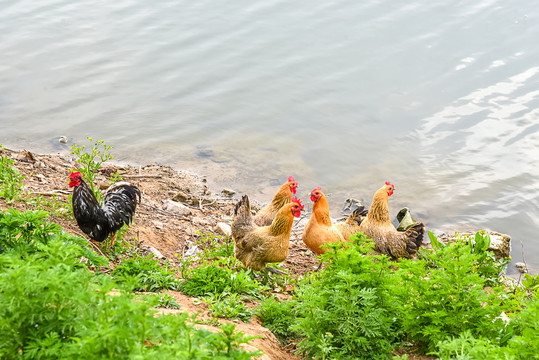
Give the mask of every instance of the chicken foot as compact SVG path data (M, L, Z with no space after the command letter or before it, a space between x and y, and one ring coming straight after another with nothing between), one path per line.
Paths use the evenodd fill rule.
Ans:
M271 272L277 274L283 275L287 275L287 273L283 271L282 271L274 268L268 267L267 266L263 269L266 270L269 272Z

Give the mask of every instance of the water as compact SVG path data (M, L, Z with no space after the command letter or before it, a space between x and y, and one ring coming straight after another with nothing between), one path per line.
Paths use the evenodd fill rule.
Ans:
M330 195L333 216L337 216L345 198L356 197L370 204L374 192L388 179L397 186L389 206L393 214L406 205L431 228L460 223L495 230L513 236L513 259L520 262L523 242L527 264L539 270L539 33L539 10L532 2L504 0L476 1L416 1L400 4L387 0L329 2L320 0L298 1L134 1L0 0L0 143L12 148L28 148L40 152L66 152L68 148L55 140L63 134L80 145L88 135L112 145L118 160L145 164L154 162L190 169L208 177L211 185L231 187L263 201L270 199L277 185L292 173L300 183L299 195L308 203L308 192L318 185Z

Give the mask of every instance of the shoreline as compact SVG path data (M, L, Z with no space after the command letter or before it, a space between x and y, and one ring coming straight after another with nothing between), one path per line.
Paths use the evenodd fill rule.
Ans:
M207 222L201 218L206 214L192 209L194 214L194 226L200 225L203 231L217 231L217 223L232 221L233 207L244 192L233 187L226 187L213 180L208 175L201 175L190 169L183 169L157 163L144 165L131 161L114 159L103 163L107 166L113 166L123 169L129 169L131 176L143 169L153 169L153 176L157 176L161 168L166 175L175 172L180 177L184 179L180 186L172 187L176 189L176 194L168 193L168 200L173 200L177 193L187 189L188 197L181 196L183 205L199 206L200 198L206 198L200 204L203 208L205 204L214 203L213 208L220 215ZM457 231L468 232L475 232L481 229L473 226L459 224L450 226L444 226L437 229L432 229L427 226L427 230L431 230L436 236L449 239L452 233ZM291 236L291 243L296 244L298 248L306 250L301 240L301 231L310 213L306 211L306 216L297 221ZM75 167L75 156L65 149L54 154L41 154L29 152L38 156L46 158L57 157L66 161L71 167ZM251 194L247 194L250 198L254 210L256 210L271 200L270 196L266 202L262 202ZM518 277L519 273L515 262L508 266L507 276ZM166 211L165 197L161 197L157 203L153 201L150 206ZM10 148L3 148L8 152L20 154L27 150L14 150ZM426 233L422 245L427 248L431 245ZM186 231L191 236L195 231L192 226L185 226ZM534 274L536 269L528 267L529 273ZM69 169L65 168L65 177L69 175ZM493 234L499 234L495 231L488 231ZM142 179L138 179L138 183L142 183ZM506 251L509 256L510 247ZM508 235L500 234L510 238Z

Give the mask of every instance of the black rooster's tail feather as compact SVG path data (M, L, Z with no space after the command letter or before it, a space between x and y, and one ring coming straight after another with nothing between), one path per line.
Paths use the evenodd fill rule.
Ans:
M354 224L354 223L359 226L363 221L366 217L368 212L368 210L362 205L356 208L348 217L346 221L346 222L350 224Z
M140 191L137 187L129 185L125 183L121 183L110 187L105 195L103 209L105 214L111 226L112 232L116 232L118 230L125 224L130 224L135 213L137 204L140 203L141 197Z

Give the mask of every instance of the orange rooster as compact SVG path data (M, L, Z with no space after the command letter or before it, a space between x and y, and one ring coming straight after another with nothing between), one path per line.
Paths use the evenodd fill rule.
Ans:
M255 224L259 226L265 226L270 225L278 212L283 206L291 202L292 195L296 194L296 190L298 185L293 176L289 176L287 182L283 184L275 195L270 204L267 205L263 208L258 211L254 218Z
M407 230L403 232L397 231L390 220L388 205L388 198L392 195L395 188L390 182L386 182L385 185L374 194L373 201L366 218L361 224L359 228L367 237L374 240L377 250L394 258L412 258L416 253L422 242L424 231L424 223L416 223Z
M326 196L322 192L320 186L311 192L311 201L314 201L311 217L304 229L302 239L309 249L319 255L330 250L328 249L322 249L320 246L327 243L349 240L350 235L354 234L359 231L359 227L368 211L362 206L358 207L347 219L345 223L332 224L329 212L329 207Z
M295 197L291 199L291 202L282 206L269 226L256 226L252 215L248 196L244 195L241 200L236 206L232 226L232 237L235 242L235 256L248 268L259 271L266 269L266 270L277 273L284 273L276 269L266 267L266 263L275 263L284 261L288 255L290 235L294 218L300 216L301 211L304 207L299 199Z

